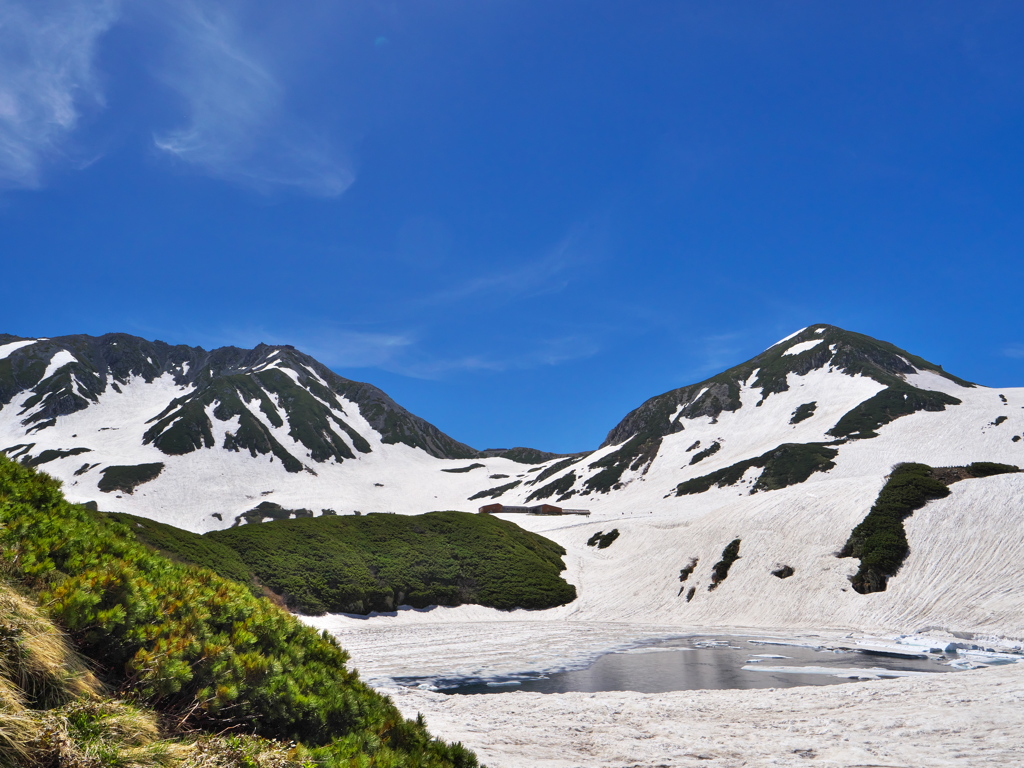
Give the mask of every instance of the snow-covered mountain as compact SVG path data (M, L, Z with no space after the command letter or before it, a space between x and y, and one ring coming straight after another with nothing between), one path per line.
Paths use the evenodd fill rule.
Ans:
M917 622L1024 637L1024 473L962 480L950 486L950 495L915 512L905 525L910 554L886 591L863 596L850 588L857 559L836 557L876 499L894 465L914 461L941 468L989 461L1024 467L1024 388L993 389L971 384L893 345L827 325L812 325L780 341L755 358L705 381L651 398L626 416L593 453L561 457L527 449L475 451L403 409L378 389L340 377L290 346L205 350L146 341L122 334L35 339L0 336L0 449L63 480L69 498L202 531L230 526L241 517L382 511L418 513L435 509L474 510L484 503L527 504L550 502L591 509L590 518L513 516L514 521L566 545L569 578L578 588L580 599L556 612L581 618L775 626L902 626ZM715 582L716 566L736 539L739 552L725 582ZM619 534L606 549L587 544L614 528Z
M420 512L464 503L485 481L465 474L442 472L479 459L496 471L515 472L556 455L523 448L501 451L475 451L402 408L375 386L345 379L293 347L260 345L251 350L228 347L212 350L152 342L124 334L96 337L80 335L48 339L26 339L0 334L0 451L61 478L72 501L96 501L104 509L133 512L200 531L225 526L258 504L308 510Z
M900 632L932 628L1024 640L1024 472L970 478L949 484L949 496L929 502L903 522L909 553L884 590L862 595L850 583L859 566L857 558L839 556L856 528L866 517L896 464L916 461L939 469L989 461L1024 468L1024 388L993 389L968 383L893 345L826 325L813 325L783 339L752 360L708 380L649 399L611 431L605 444L593 454L545 463L535 476L500 497L506 503L546 499L595 510L590 519L526 518L522 524L559 542L568 549L569 580L578 587L579 600L558 610L566 618L707 626L845 628ZM606 550L592 545L596 533L619 532ZM737 557L723 582L718 577L731 548Z

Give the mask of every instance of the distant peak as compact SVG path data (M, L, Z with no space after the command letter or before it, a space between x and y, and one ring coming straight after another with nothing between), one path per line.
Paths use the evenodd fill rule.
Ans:
M765 351L767 351L803 336L805 340L809 340L812 336L824 334L828 330L832 330L841 331L842 329L826 324L814 324L801 328L779 340L768 347Z

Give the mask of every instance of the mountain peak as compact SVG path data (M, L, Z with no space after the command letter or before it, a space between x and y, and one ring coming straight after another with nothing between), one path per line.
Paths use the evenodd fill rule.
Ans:
M586 491L607 491L618 486L626 470L645 472L658 453L663 438L684 430L688 421L704 417L715 423L723 413L760 406L774 395L787 392L794 383L816 371L827 376L861 377L874 380L880 387L874 396L859 402L841 417L825 434L825 439L873 437L881 426L916 411L938 411L961 400L944 390L975 386L943 371L940 367L887 342L827 324L814 324L796 331L749 360L701 382L673 390L649 399L631 412L609 432L601 448L613 448L592 465L602 471L586 480ZM759 398L752 404L749 395Z
M25 437L53 428L60 419L96 406L107 393L119 393L137 382L166 381L168 402L150 417L143 441L167 455L184 455L202 448L218 447L276 458L292 473L329 460L340 462L373 449L352 418L360 416L385 444L403 443L439 458L471 458L477 453L404 409L376 387L343 378L293 346L259 344L251 350L228 346L207 351L201 347L175 346L118 332L97 337L77 335L35 340L0 334L0 410L18 401L19 421ZM299 455L284 444L293 441L299 444ZM227 429L223 439L214 434Z
M890 343L827 324L814 324L783 338L755 357L701 382L676 389L650 399L631 413L609 432L603 446L620 443L642 433L658 436L678 431L684 420L706 415L716 419L723 411L733 411L741 408L740 389L743 384L759 390L762 401L774 393L788 391L790 375L803 376L816 369L848 375L872 378L887 387L901 389L920 389L907 381L907 377L923 372L935 374L958 386L970 388L973 384L945 372L942 368Z

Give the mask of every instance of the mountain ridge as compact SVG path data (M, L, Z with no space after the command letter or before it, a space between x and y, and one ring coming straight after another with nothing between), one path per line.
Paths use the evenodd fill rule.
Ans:
M110 387L116 391L134 376L148 383L168 374L177 387L193 387L197 390L170 404L147 434L147 441L173 456L212 445L210 419L197 411L215 403L219 406L218 417L242 416L241 435L236 434L232 447L262 454L274 452L294 471L301 471L300 461L283 459L283 450L260 424L244 416L238 400L260 399L260 408L274 426L282 424L278 407L265 396L268 389L298 409L311 409L313 418L331 421L352 439L352 446L322 434L299 433L299 441L309 448L315 460L354 458L352 449L365 451L368 447L333 410L344 411L336 396L341 395L359 405L369 425L381 434L384 443L404 443L440 458L473 458L478 452L454 439L402 407L374 385L346 379L290 345L258 345L250 350L229 346L212 350L141 339L127 334L113 333L100 336L75 335L35 340L0 334L0 349L12 343L30 342L0 359L0 408L9 404L14 396L30 387L35 396L23 404L23 411L34 409L22 421L34 431L51 426L55 419L85 409ZM62 352L66 353L55 371L43 365L43 356L49 354L51 363ZM302 388L315 390L314 398L323 401L321 406L298 392ZM252 386L237 377L256 378L261 386ZM293 379L293 387L272 368Z
M721 488L768 492L830 474L852 444L876 438L901 420L923 414L953 413L967 400L989 400L990 392L894 345L830 325L818 324L799 330L749 360L705 380L651 397L619 421L596 451L563 455L526 448L475 450L402 408L374 385L348 380L290 345L258 345L253 349L174 346L121 334L32 339L0 334L0 451L57 475L76 501L97 501L103 509L147 516L192 530L210 530L253 518L260 504L314 515L325 510L426 512L432 509L475 509L483 498L517 506L587 497L587 507L628 510L640 505L715 494ZM998 451L966 459L1000 461L1008 458Z

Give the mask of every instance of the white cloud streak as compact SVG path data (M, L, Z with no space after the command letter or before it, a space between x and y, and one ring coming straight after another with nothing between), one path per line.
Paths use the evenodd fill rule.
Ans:
M120 5L114 0L0 0L0 184L9 188L39 188L48 164L60 159L69 159L66 142L78 125L84 112L103 105L102 90L94 69L94 58L99 38L116 22Z
M1007 357L1019 359L1024 359L1024 344L1012 344L1003 349L1003 354Z
M159 23L168 31L171 43L167 57L157 69L157 77L183 100L188 114L186 125L154 135L154 145L162 152L214 177L266 192L284 187L323 197L340 195L355 179L347 161L323 138L288 115L285 87L273 71L272 65L241 28L239 17L224 4L208 0L162 0L157 7Z
M567 288L571 281L585 272L586 268L602 258L601 247L590 243L595 238L587 227L576 227L545 255L512 269L475 277L428 296L419 303L426 305L444 305L482 297L504 300L522 300L559 292Z
M600 347L588 338L577 335L539 341L532 349L517 354L513 353L502 355L480 354L451 358L411 360L409 355L398 356L392 363L381 367L413 378L430 379L440 379L450 374L462 372L501 372L517 370L527 370L558 365L564 362L590 357L600 351Z
M351 368L374 368L391 369L412 347L416 341L411 334L399 332L395 333L359 331L341 328L321 328L313 332L299 331L293 334L253 327L245 329L227 329L207 339L204 343L214 347L228 344L250 349L260 343L272 345L291 345L329 367L340 370Z
M200 332L188 333L188 344L200 343L211 348L227 345L251 348L260 343L272 345L291 345L345 376L353 369L366 368L383 370L417 379L438 380L454 374L469 372L499 372L555 366L565 362L590 357L600 351L600 346L587 336L571 335L540 340L524 351L475 353L452 357L434 356L415 333L404 331L389 332L361 331L342 328L319 328L314 331L299 330L293 333L284 333L259 327L229 328L212 335ZM152 337L172 335L154 328L138 329Z

